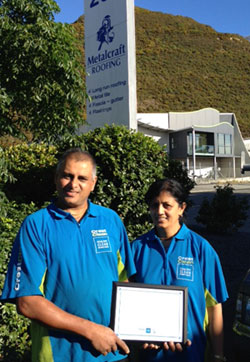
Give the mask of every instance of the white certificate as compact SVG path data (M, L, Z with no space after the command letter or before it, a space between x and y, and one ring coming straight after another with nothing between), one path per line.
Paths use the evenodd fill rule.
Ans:
M111 326L119 338L132 341L157 342L173 341L174 342L185 343L187 336L187 287L182 287L144 284L136 283L113 282L113 290L111 316Z

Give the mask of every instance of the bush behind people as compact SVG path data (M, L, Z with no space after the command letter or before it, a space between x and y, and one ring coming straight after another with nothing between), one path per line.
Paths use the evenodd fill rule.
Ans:
M233 187L229 183L223 187L221 186L215 186L216 191L215 196L209 201L207 197L203 201L198 212L198 216L196 218L197 222L203 224L209 232L214 232L220 234L231 232L236 232L240 226L242 226L247 218L247 211L249 207L247 197L236 197L233 192L234 191Z

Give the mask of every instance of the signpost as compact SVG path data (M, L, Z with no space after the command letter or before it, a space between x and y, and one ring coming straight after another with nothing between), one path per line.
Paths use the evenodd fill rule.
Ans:
M90 98L87 102L87 120L88 126L83 128L93 129L97 127L101 127L107 124L115 124L124 125L130 129L137 129L136 115L137 111L136 102L136 68L135 45L134 1L130 0L84 0L85 18L85 51L86 73L86 81L87 93Z

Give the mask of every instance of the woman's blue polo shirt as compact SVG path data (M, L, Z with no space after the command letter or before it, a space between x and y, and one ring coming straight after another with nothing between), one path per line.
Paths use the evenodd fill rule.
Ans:
M112 292L112 282L124 279L135 273L135 269L130 247L125 228L118 215L112 210L90 203L87 212L79 224L69 213L58 208L53 204L27 217L24 221L16 238L1 299L11 301L18 297L36 295L42 295L63 310L75 315L108 327L110 323L111 298ZM95 351L89 341L80 336L60 331L50 330L32 321L32 360L36 362L40 361L49 362L65 362L117 361L126 357L124 355L111 353L104 357Z
M145 355L144 359L151 362L156 361L163 362L167 361L184 362L204 362L207 339L208 317L206 308L225 301L228 297L226 286L220 262L218 256L213 248L204 238L182 225L182 227L172 240L168 251L166 252L160 240L155 233L154 229L143 235L137 239L132 243L132 250L137 272L136 277L136 281L142 283L166 285L184 286L188 288L188 339L192 340L192 345L180 353L160 350L156 351L147 351Z

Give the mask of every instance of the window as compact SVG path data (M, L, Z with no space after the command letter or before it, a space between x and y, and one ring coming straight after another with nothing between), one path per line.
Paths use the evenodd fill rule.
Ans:
M219 133L221 134L217 134L217 141L218 145L217 150L218 154L223 154L228 155L232 154L232 135L230 134L223 134Z
M224 134L218 134L218 153L220 154L224 154Z
M175 148L174 145L174 138L172 135L171 140L171 149L173 150Z
M232 135L225 134L225 154L232 154Z
M213 154L214 152L214 145L213 134L211 133L201 133L195 132L195 150L196 154ZM193 137L192 132L188 133L188 153L190 156L193 152L193 148L192 150L193 144Z

